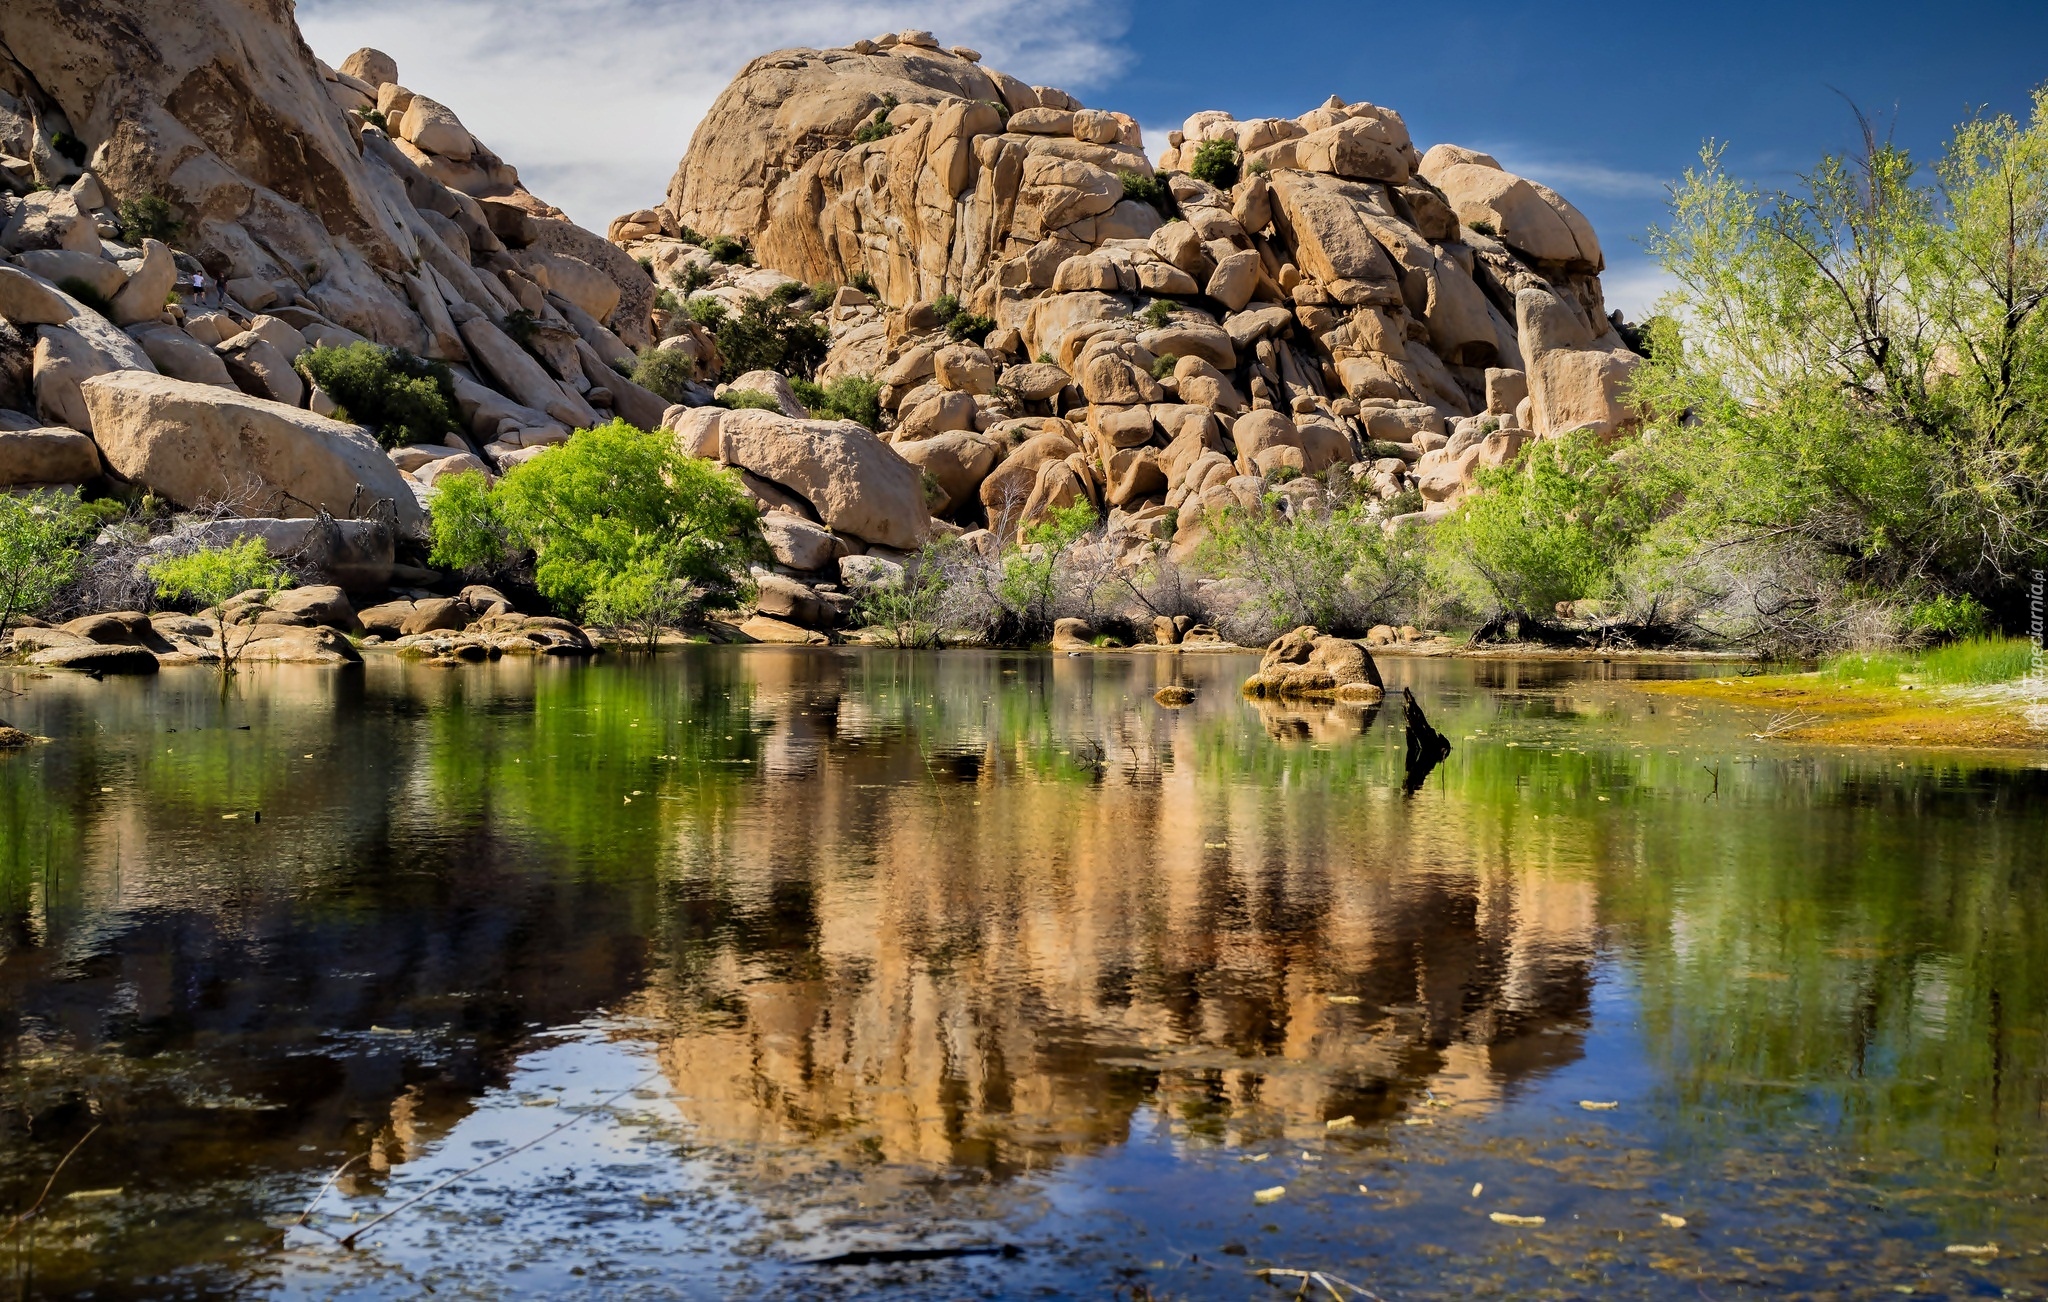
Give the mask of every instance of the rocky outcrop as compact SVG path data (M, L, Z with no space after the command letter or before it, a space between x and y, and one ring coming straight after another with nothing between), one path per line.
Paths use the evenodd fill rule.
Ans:
M1243 684L1243 694L1256 698L1295 699L1332 699L1362 703L1380 700L1385 688L1370 653L1357 641L1321 634L1312 626L1301 626L1274 640L1267 648L1258 671Z

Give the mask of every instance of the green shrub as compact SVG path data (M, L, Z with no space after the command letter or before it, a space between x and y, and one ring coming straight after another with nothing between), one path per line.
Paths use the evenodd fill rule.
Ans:
M1265 473L1264 477L1267 483L1273 485L1281 485L1302 477L1302 472L1299 468L1289 465L1282 464Z
M537 317L529 310L520 307L506 314L501 327L508 336L523 347L529 344L533 338L537 328Z
M674 313L682 310L682 302L672 290L665 287L658 290L653 306L656 310Z
M707 295L690 299L687 304L688 314L693 322L702 327L715 330L728 314L728 309L722 300Z
M950 293L941 293L932 303L933 314L939 326L946 326L962 311L958 296Z
M1155 298L1139 316L1149 327L1155 329L1162 328L1170 322L1174 315L1175 307L1170 301Z
M780 404L773 395L759 390L749 389L729 389L715 398L716 405L733 410L752 410L781 411Z
M658 394L672 403L681 403L696 380L696 368L693 360L681 351L644 347L638 351L636 363L631 369L630 378L637 384Z
M705 243L704 237L693 228L686 225L679 225L677 237L681 242L701 246Z
M752 255L743 242L730 236L714 235L703 240L702 246L716 262L727 264L752 265Z
M1922 682L1935 685L1992 685L2020 680L2031 672L2036 647L2029 639L1979 636L1956 641L1923 653L1918 659L1917 669Z
M839 287L836 283L828 280L814 283L808 288L808 296L814 307L820 310L830 307Z
M788 305L806 297L809 292L809 287L798 281L789 281L778 285L769 293L768 298L779 305Z
M1271 171L1271 163L1267 158L1259 157L1251 160L1245 167L1246 173L1250 175L1265 175Z
M1479 489L1433 530L1433 559L1442 580L1476 608L1496 616L1548 618L1559 601L1609 598L1617 593L1623 563L1656 516L1654 490L1637 468L1614 458L1594 433L1582 430L1538 443L1513 466L1479 471Z
M192 601L212 610L220 643L218 664L223 677L233 673L235 660L253 637L257 627L253 619L238 644L228 637L225 606L232 598L253 590L269 594L290 585L287 571L271 557L263 540L249 537L239 543L221 547L209 547L184 555L163 557L150 562L146 568L160 598Z
M1467 224L1467 229L1489 238L1498 238L1498 232L1493 223L1482 219Z
M805 313L793 309L789 303L758 297L746 299L738 313L727 314L714 328L726 375L740 375L753 370L769 370L809 378L823 362L830 343L828 331Z
M856 130L854 138L856 144L870 143L884 139L894 134L896 129L893 123L887 122L888 108L877 108L871 117Z
M117 502L86 502L72 491L34 490L18 493L0 493L0 635L4 635L16 614L41 612L77 577L85 561L85 545L102 526L121 513Z
M708 268L699 263L693 261L670 273L671 283L687 297L711 281L714 273Z
M1179 360L1177 356L1169 353L1163 353L1156 357L1151 369L1152 376L1156 379L1163 380L1172 376L1176 365Z
M655 274L652 257L640 257L635 260L650 280L655 279Z
M360 341L340 348L325 346L311 348L299 358L299 367L333 398L348 419L370 428L386 449L414 443L439 443L462 429L451 371L442 363L418 358L407 351Z
M430 505L433 564L471 570L501 564L516 551L532 553L536 588L577 615L623 624L656 625L695 605L730 606L745 589L749 563L762 549L758 510L731 470L679 452L665 431L649 432L617 421L575 434L566 444L512 469L494 486L475 475L452 476L438 484Z
M954 315L946 322L946 330L949 337L957 341L971 342L977 345L981 345L996 328L996 322L988 316L962 312Z
M823 385L798 377L790 382L798 398L817 418L853 420L872 430L880 428L880 383L867 375L843 375Z
M1235 141L1225 138L1205 142L1198 147L1188 170L1193 177L1215 187L1228 189L1239 180L1241 153Z
M1908 624L1915 633L1941 641L1950 641L1984 634L1991 626L1990 612L1978 601L1966 595L1940 594L1929 600L1915 605L1909 614Z
M90 283L79 277L64 277L57 282L59 288L102 317L112 318L112 304Z
M68 160L75 166L85 166L88 154L87 146L81 139L69 132L55 132L51 138L51 147L54 152Z
M850 276L848 282L854 288L871 297L878 296L873 276L862 270Z
M1148 204L1164 217L1171 213L1175 206L1171 193L1156 175L1148 175L1130 170L1119 170L1118 175L1122 183L1124 198Z
M121 200L117 212L123 240L131 244L140 244L143 239L152 238L168 243L174 239L183 227L183 223L167 200L153 193L147 193Z
M1198 564L1219 576L1241 581L1253 595L1240 617L1258 625L1245 631L1259 637L1307 623L1334 634L1360 633L1378 623L1403 623L1424 581L1423 559L1409 536L1388 536L1376 514L1355 505L1322 515L1230 510L1210 526L1210 536L1200 545Z
M388 133L390 129L386 115L378 109L373 108L360 111L359 116L366 125L373 126Z

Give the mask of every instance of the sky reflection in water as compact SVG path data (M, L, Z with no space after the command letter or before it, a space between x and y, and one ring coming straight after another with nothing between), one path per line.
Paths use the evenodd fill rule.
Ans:
M224 699L201 673L136 683L29 680L6 714L53 743L0 761L0 1210L26 1208L61 1155L99 1121L37 1220L0 1245L0 1289L42 1295L468 1296L1103 1295L1131 1283L1171 1296L1244 1297L1259 1264L1324 1268L1388 1297L1934 1296L2047 1290L2048 775L2031 759L1802 750L1750 739L1755 720L1629 686L1623 666L1388 661L1456 748L1419 791L1404 792L1400 709L1261 709L1235 696L1244 659L706 650L635 663L251 672ZM357 1157L310 1218L332 1236L579 1116L581 1121L375 1229L354 1254L293 1222L338 1164ZM1010 1243L1020 1255L832 1268L800 1263L849 1251ZM1176 673L1202 690L1177 713L1150 700ZM1997 1242L1995 1260L1944 1251Z

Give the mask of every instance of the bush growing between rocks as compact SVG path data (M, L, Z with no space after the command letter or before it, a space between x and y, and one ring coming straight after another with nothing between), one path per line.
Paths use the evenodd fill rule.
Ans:
M877 291L873 277L865 271L861 271L850 276L847 283L852 287L871 297L877 297Z
M69 161L75 166L83 167L89 154L85 141L70 133L61 131L53 134L51 138L51 149Z
M521 308L508 312L502 321L502 328L507 336L523 347L530 345L537 329L537 319L532 311Z
M798 377L790 382L800 401L818 418L852 420L872 430L878 430L881 421L880 383L868 375L843 375L823 385Z
M123 513L118 502L84 502L76 492L45 490L17 494L0 492L0 636L4 636L16 615L41 613L76 579L85 559L84 545L108 522Z
M703 240L702 246L716 262L727 264L752 265L752 255L743 242L730 236L716 235Z
M794 377L811 378L824 360L831 340L824 327L785 301L757 297L746 299L738 313L723 315L715 324L711 323L726 373L739 375L756 370L772 370Z
M946 334L953 340L973 343L979 347L996 328L996 322L988 316L963 312L959 312L946 321Z
M1239 180L1241 153L1235 141L1226 138L1207 141L1198 147L1188 169L1190 175L1196 179L1221 189L1229 189Z
M759 390L749 389L729 389L714 400L716 404L731 410L753 410L780 411L780 405L773 395Z
M728 310L722 300L707 296L702 296L688 300L687 313L693 322L708 329L715 330L728 314Z
M686 264L679 269L671 272L671 281L683 294L686 298L713 280L713 273L706 267L694 261Z
M150 563L146 569L160 597L193 602L211 611L219 641L219 668L223 678L236 672L235 663L254 635L257 627L253 619L239 643L230 643L225 605L234 598L253 591L266 597L290 585L290 576L283 566L271 558L263 540L251 537L233 545L201 548L183 555L164 557Z
M342 408L335 417L370 427L381 445L388 449L415 443L440 443L462 430L451 371L442 363L417 357L406 351L360 341L341 347L321 346L310 349L299 357L298 367Z
M1157 356L1151 369L1151 373L1154 378L1162 381L1172 375L1179 359L1176 355L1168 353Z
M957 296L950 293L942 293L933 300L932 307L933 316L940 326L946 326L961 313L962 307Z
M749 563L764 551L757 508L732 471L679 452L664 431L649 432L617 421L578 433L546 456L515 466L493 486L474 473L441 480L431 501L432 563L466 571L504 564L515 552L532 554L534 583L543 596L582 617L647 631L701 608L730 608L746 591Z
M1153 329L1163 328L1173 319L1175 307L1168 299L1154 299L1140 315L1140 319Z
M1223 578L1237 580L1253 594L1232 613L1229 632L1247 644L1257 645L1286 630L1306 623L1340 635L1362 634L1375 624L1406 622L1426 579L1422 551L1410 530L1388 536L1379 513L1354 504L1325 513L1227 512L1199 549L1196 563Z
M1130 170L1122 170L1117 173L1122 183L1124 199L1145 203L1155 209L1163 218L1173 215L1176 207L1171 193L1156 175L1147 175Z
M682 403L696 380L696 369L693 360L679 351L645 347L639 350L629 377L633 382L658 394L672 403Z
M359 111L359 116L365 124L376 127L389 133L390 128L386 116L382 111L373 108Z
M171 243L184 226L167 200L154 193L145 193L121 200L117 210L117 217L123 240L128 243L138 245L146 238L153 238L166 243Z

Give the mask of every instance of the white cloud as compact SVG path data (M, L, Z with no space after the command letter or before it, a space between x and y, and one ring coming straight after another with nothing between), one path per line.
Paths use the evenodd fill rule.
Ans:
M1656 173L1617 168L1595 161L1564 159L1516 145L1505 145L1483 149L1498 160L1506 170L1548 186L1571 199L1578 195L1614 199L1664 199L1671 179Z
M1650 315L1661 295L1677 287L1677 281L1653 262L1640 255L1617 258L1610 254L1613 259L1601 278L1603 297L1609 309L1620 309L1630 321L1640 323Z
M301 0L299 27L316 54L336 66L355 48L372 45L397 59L403 84L449 105L481 140L517 169L529 188L585 226L601 231L614 215L659 202L700 118L744 62L777 48L843 46L861 37L908 28L930 28L942 42L979 48L988 64L1031 82L1080 91L1106 83L1123 54L1119 43L1128 25L1119 0L621 0Z

